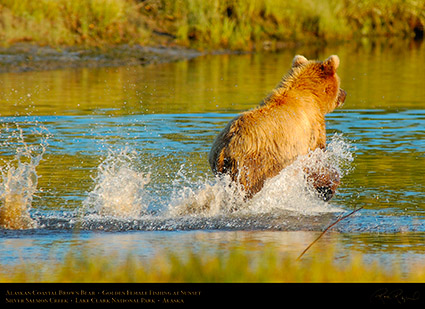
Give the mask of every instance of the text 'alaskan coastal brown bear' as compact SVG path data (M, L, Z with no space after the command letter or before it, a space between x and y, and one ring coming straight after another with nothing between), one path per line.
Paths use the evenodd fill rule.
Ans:
M232 181L239 183L246 194L246 198L250 198L261 190L266 180L279 174L281 170L295 161L299 156L304 155L318 148L326 149L326 139L325 116L343 103L347 93L340 88L340 80L336 72L340 62L338 56L333 55L324 61L307 60L304 56L297 55L293 60L291 69L278 85L261 103L257 108L243 113L232 119L216 138L209 155L209 162L214 173L218 175L230 175ZM305 169L308 181L313 184L322 199L326 201L332 197L340 181L339 173L331 167L327 168L322 167Z

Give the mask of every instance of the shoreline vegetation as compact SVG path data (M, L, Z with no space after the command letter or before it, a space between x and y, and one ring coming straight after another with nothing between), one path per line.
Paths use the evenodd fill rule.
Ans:
M392 38L419 40L423 39L425 20L425 2L420 0L393 0L383 1L361 0L326 0L322 1L306 0L293 1L265 0L246 1L240 0L86 0L69 1L65 0L0 0L0 72L50 69L62 67L136 65L172 61L191 58L205 53L232 52L275 51L302 45L321 45L336 44L356 40L368 40Z

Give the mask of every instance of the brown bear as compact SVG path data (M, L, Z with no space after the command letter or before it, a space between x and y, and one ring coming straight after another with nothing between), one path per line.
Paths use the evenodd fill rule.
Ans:
M338 56L333 55L324 61L307 60L304 56L296 55L293 60L291 69L272 92L263 100L257 108L243 113L232 119L216 138L209 154L209 162L213 172L217 175L230 175L232 181L240 184L248 199L261 190L266 180L279 174L281 170L292 163L300 156L305 155L318 148L325 150L326 144L325 115L344 103L346 92L340 88L340 80L336 72L340 62ZM309 167L304 169L308 181L313 185L325 201L329 200L334 194L339 182L339 175L335 168L328 166L322 166L315 168Z

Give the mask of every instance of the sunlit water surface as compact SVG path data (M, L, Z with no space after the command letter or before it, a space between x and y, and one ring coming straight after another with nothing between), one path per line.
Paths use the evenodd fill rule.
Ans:
M389 265L394 262L404 264L422 261L425 256L425 89L424 85L425 49L423 45L395 47L345 46L316 51L304 49L268 54L222 55L200 57L189 61L143 67L128 67L0 74L0 148L2 227L0 231L0 255L2 264L59 260L72 250L84 250L92 254L113 254L118 259L129 253L148 260L161 251L172 251L182 255L195 251L213 254L229 250L240 243L250 244L246 250L253 254L260 253L266 244L281 253L299 254L328 226L341 216L361 207L360 211L339 223L321 239L322 244L332 244L343 258L359 250L366 257ZM327 116L329 156L343 175L342 183L334 199L327 203L319 201L305 186L302 178L293 177L296 164L268 182L260 194L247 204L229 188L225 180L216 180L209 169L207 156L214 137L237 113L254 107L278 82L287 71L293 57L297 53L313 58L325 59L331 54L338 54L341 60L339 74L348 95L344 106ZM185 210L194 207L200 211L187 214Z

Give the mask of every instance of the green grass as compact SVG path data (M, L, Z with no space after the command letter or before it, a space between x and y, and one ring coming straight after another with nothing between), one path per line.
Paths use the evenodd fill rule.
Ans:
M423 35L425 20L425 2L420 0L393 0L383 1L361 0L326 0L322 1L306 0L293 1L267 0L246 1L242 0L148 0L144 1L128 0L77 0L73 1L61 0L0 0L0 40L7 44L26 41L42 45L75 45L104 46L118 44L142 44L146 45L175 44L203 49L220 49L249 50L266 48L273 49L296 43L325 43L369 37L395 36L410 37Z
M106 44L117 44L143 41L146 36L146 28L139 24L139 12L135 9L136 3L132 1L122 0L78 0L74 1L60 0L22 0L18 1L12 0L0 0L0 38L9 44L24 41L32 42L42 45L89 45L100 46Z
M265 248L261 254L254 257L246 252L242 247L230 249L228 254L215 255L203 253L188 253L186 257L179 257L171 253L166 253L155 257L149 262L139 260L134 256L130 255L125 259L115 257L95 256L84 253L71 253L62 261L34 264L23 262L13 268L0 266L0 282L79 282L164 282L197 283L282 282L298 283L313 282L425 282L425 270L424 265L411 265L408 272L402 272L399 265L393 265L385 268L377 264L366 263L360 254L342 260L337 258L332 250L325 253L315 250L309 251L309 256L298 261L295 257L288 255L278 255L271 250Z

